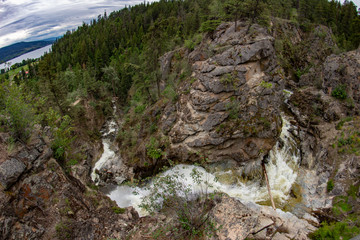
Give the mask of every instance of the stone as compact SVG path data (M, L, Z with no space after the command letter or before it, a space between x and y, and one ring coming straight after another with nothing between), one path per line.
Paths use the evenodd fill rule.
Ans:
M12 158L0 164L0 182L2 186L6 189L10 187L13 183L15 183L20 176L26 169L26 167L24 163L14 158Z
M210 217L214 222L218 226L222 226L216 231L215 236L217 236L211 239L230 240L241 240L246 238L253 229L257 226L258 222L258 215L253 212L240 202L232 198L227 197L223 197L219 203L212 209L210 213Z

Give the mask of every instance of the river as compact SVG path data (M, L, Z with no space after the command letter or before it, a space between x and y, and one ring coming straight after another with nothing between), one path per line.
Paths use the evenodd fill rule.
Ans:
M10 60L5 63L0 64L0 69L4 69L8 66L10 66L16 63L20 63L24 60L31 59L35 59L40 57L44 55L46 51L47 52L50 52L52 45L47 45L47 46L40 48L22 55Z

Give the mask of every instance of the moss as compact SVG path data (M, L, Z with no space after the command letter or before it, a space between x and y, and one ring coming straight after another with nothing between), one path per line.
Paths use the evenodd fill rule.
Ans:
M334 187L334 183L332 179L328 181L327 184L327 192L331 192L332 191Z
M125 213L126 209L125 211L125 208L122 208L114 206L115 207L112 207L113 212L116 214L121 214Z

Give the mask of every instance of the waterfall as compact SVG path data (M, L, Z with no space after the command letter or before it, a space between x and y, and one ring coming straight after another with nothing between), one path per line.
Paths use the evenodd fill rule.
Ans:
M92 171L91 176L92 181L96 183L94 184L99 184L100 179L98 173L97 175L96 170L101 170L108 163L114 161L120 160L120 159L117 155L113 149L114 148L113 143L113 139L115 134L116 134L118 126L114 119L109 119L105 124L102 130L101 129L102 137L103 152L100 158L95 164ZM115 116L117 110L114 99L112 102L113 104L113 115Z
M228 169L219 171L210 172L206 171L203 167L191 165L186 165L180 164L160 174L159 176L165 176L169 175L174 177L178 182L187 186L191 186L193 193L197 193L204 191L204 187L209 192L217 191L226 193L230 196L239 199L244 202L250 202L261 203L269 200L268 192L263 179L254 179L247 181L242 180L241 175L241 170ZM282 145L279 141L270 152L270 159L266 166L270 185L273 196L276 202L283 203L288 199L291 188L297 177L296 172L300 155L299 151L296 147L296 143L291 136L290 130L291 125L288 119L283 115L283 124L280 137ZM154 179L144 187L132 187L124 185L118 186L107 194L113 200L115 200L120 207L134 206L141 216L147 213L139 207L143 198L149 194L156 179L154 176ZM194 180L192 176L194 169L201 174L201 179L200 183ZM222 180L224 175L236 180L230 183Z

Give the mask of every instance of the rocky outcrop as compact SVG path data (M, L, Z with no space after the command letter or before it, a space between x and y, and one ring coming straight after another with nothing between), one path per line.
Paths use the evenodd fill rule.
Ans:
M245 24L240 24L240 31L234 32L234 23L224 23L217 28L212 39L205 39L201 45L189 54L188 58L192 65L192 74L189 81L185 81L178 91L181 93L178 100L174 105L169 103L160 119L160 123L163 134L169 137L170 143L169 157L183 161L190 161L200 156L206 156L209 162L233 160L239 163L262 158L274 145L280 132L281 124L281 118L279 112L284 84L281 68L277 64L273 44L274 38L263 28L254 24L250 33L246 34L247 28Z
M343 97L348 99L348 106L356 112L356 114L359 114L360 104L360 48L357 50L338 55L332 55L327 58L323 65L323 88L324 92L330 95L335 91L342 91L342 88L346 92L346 96Z
M297 239L299 240L308 239L307 234L315 230L315 227L310 224L305 220L299 219L290 213L286 213L279 210L275 211L268 207L262 207L254 204L250 207L243 204L239 201L225 196L221 198L220 202L212 209L210 216L219 228L211 239L230 240L255 239Z
M132 208L122 209L117 207L115 203L97 191L87 187L74 177L52 157L52 153L45 138L40 137L41 130L37 130L33 135L27 145L17 142L7 158L0 165L0 239L85 239L124 238L127 232L132 228L133 224L138 218L137 212Z
M215 197L214 204L208 215L208 221L215 225L204 231L203 239L214 240L237 240L252 239L256 240L273 239L290 240L288 239L305 240L310 239L306 236L316 228L305 220L299 219L291 213L286 213L280 210L275 211L269 207L262 207L256 204L246 205L235 199L224 195ZM153 236L157 236L161 239L172 239L174 233L179 234L183 233L181 227L179 220L176 213L171 212L171 214L164 212L149 216L140 218L138 223L131 232L129 236L131 239L138 240L149 238ZM195 238L200 237L196 235L189 235Z

